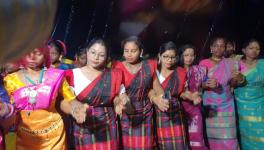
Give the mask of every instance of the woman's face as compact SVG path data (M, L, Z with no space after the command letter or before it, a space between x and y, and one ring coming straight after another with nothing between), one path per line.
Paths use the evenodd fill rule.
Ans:
M173 67L176 63L176 51L174 50L166 50L166 51L159 55L160 63L161 63L161 67L163 68L166 67L164 68L169 69Z
M123 55L125 59L126 62L132 64L136 63L139 60L141 51L137 45L136 46L135 42L128 42L124 44L124 50Z
M81 54L81 55L77 57L77 60L80 66L85 66L87 63L87 55L88 54L85 53Z
M183 55L183 62L185 66L191 66L193 63L195 58L194 49L192 48L189 48L185 49L185 50L182 55Z
M31 52L26 55L25 58L26 67L32 68L41 67L43 65L45 57L44 59L44 55L43 52L42 52L38 49L37 48L35 49Z
M260 46L258 42L257 41L253 41L251 42L250 42L248 46L245 48L243 50L244 53L247 58L256 59L258 58L260 51Z
M87 51L87 64L94 68L97 68L95 69L102 67L105 63L107 56L107 51L105 46L101 44L97 43L93 44Z
M60 57L60 54L59 53L54 46L50 45L49 47L48 45L50 55L50 59L52 64L57 63L55 62L59 61Z
M214 44L210 46L212 54L212 56L218 57L222 57L224 55L226 46L225 43L224 39L218 38L220 39L215 39L217 40L213 43Z

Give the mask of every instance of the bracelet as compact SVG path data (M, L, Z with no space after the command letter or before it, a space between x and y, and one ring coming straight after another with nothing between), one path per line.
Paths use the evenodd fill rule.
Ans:
M5 118L8 118L13 114L14 110L14 106L10 104L7 104L7 107L9 107L9 113L5 115L4 119Z
M238 84L241 84L245 82L245 77L242 77L244 78L240 81L237 81Z
M75 116L77 105L76 107L75 105L71 107L71 115L74 117Z

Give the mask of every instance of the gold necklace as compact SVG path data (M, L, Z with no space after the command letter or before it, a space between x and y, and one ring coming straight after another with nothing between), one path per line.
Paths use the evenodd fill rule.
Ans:
M258 60L254 60L250 62L250 61L245 60L245 62L248 67L248 68L252 68L256 65L257 61Z
M223 59L221 58L215 58L211 57L210 59L215 63L217 64L218 63Z

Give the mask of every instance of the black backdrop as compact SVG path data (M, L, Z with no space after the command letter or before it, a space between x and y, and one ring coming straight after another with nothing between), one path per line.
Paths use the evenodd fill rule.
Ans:
M145 52L153 56L157 55L158 48L161 43L170 40L174 41L178 45L189 43L194 44L199 50L203 57L207 57L209 53L208 47L209 43L213 36L223 36L235 40L237 44L237 52L240 53L240 46L242 42L249 38L256 37L262 42L264 41L264 0L194 0L190 1L182 0L59 0L59 2L56 19L54 25L54 29L51 38L64 40L68 50L67 57L72 59L79 46L94 37L102 37L110 43L111 52L112 56L121 55L120 45L120 41L124 38L130 35L137 35L141 37L145 48Z

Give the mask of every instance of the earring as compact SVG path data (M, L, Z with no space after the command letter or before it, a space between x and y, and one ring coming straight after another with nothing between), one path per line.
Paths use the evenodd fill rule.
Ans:
M143 50L142 48L140 55L141 58L143 58Z
M47 70L47 68L45 64L43 64L43 69L46 70Z

